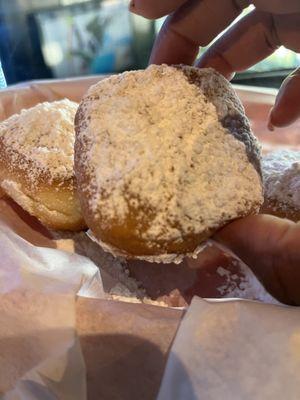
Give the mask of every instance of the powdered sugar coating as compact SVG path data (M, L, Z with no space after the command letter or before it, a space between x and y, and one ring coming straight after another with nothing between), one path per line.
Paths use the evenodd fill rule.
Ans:
M270 200L274 200L279 203L282 208L292 208L296 210L300 210L300 151L284 150L278 150L264 156L262 162L265 193L265 197Z
M74 130L74 118L79 104L66 99L59 101L41 103L29 109L22 110L20 114L15 114L0 124L0 138L1 146L5 148L4 153L9 161L9 166L13 171L20 170L26 175L27 180L26 184L33 185L42 178L50 182L57 180L67 180L73 178L74 150L75 133Z
M191 83L186 73L180 68L165 66L150 66L146 71L128 72L102 81L92 87L81 103L77 118L77 141L78 149L75 160L76 173L83 195L88 197L88 207L104 228L109 228L117 219L119 224L130 218L134 218L135 235L151 246L156 246L156 254L164 253L164 242L182 242L190 235L200 235L216 229L232 219L257 211L262 201L261 179L255 165L249 162L246 145L223 126L215 105L199 86ZM240 114L242 110L240 105L236 102L235 113ZM226 119L226 104L222 97L224 115ZM82 178L82 170L84 176L88 176L88 183ZM231 92L227 101L232 101ZM208 75L214 74L210 69Z
M250 162L254 165L259 174L261 175L261 167L260 163L261 155L261 147L257 139L251 132L250 124L245 114L244 108L233 88L224 77L212 69L210 68L198 69L188 66L181 66L179 67L184 73L190 82L191 83L198 86L208 100L210 102L215 106L218 118L223 127L227 130L237 139L245 144L245 148Z

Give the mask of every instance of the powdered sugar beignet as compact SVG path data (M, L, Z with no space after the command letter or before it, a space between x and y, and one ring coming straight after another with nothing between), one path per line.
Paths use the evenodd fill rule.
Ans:
M286 150L278 150L268 154L263 157L262 165L265 194L265 201L262 210L262 212L284 218L290 219L296 222L300 221L300 151Z
M260 167L260 150L250 128L242 107L229 83L221 76L211 69L200 70L192 67L172 67L164 66L151 66L144 71L127 72L104 80L91 87L81 103L76 116L75 169L80 199L85 220L96 238L108 249L128 257L191 253L216 230L235 218L258 212L263 200Z
M74 142L75 138L74 125L74 119L78 104L66 99L50 103L46 102L26 110L22 110L20 114L15 114L0 124L0 184L2 189L25 210L37 218L48 227L59 230L78 230L85 227L75 186L75 179L73 170L74 162Z

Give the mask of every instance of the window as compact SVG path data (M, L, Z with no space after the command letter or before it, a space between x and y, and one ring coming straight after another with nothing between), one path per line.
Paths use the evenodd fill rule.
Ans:
M136 55L135 43L138 32L128 11L128 2L124 0L37 0L10 1L8 8L5 0L0 1L0 37L0 56L8 82L12 83L31 79L50 78L60 78L90 74L118 72L127 69L135 68L138 63ZM151 46L149 43L148 48L148 54Z

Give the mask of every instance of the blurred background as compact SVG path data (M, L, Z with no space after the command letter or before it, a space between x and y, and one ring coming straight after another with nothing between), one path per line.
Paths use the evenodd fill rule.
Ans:
M154 39L163 21L149 21L137 16L131 15L128 11L128 0L0 0L0 55L5 75L9 84L35 79L62 78L86 75L120 72L125 70L142 68L146 66ZM286 75L300 64L300 55L280 47L271 57L235 77L235 82L257 86L278 87Z

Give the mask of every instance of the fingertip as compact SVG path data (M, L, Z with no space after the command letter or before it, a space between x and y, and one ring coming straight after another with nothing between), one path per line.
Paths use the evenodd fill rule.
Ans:
M270 132L274 132L275 128L271 121L269 120L267 125L268 129Z
M129 3L129 6L128 7L130 12L136 14L137 14L137 11L135 5L135 0L131 0Z
M289 125L296 121L300 116L300 70L297 70L286 78L281 87L277 96L274 107L272 108L269 116L269 120L273 126L280 127L284 127Z
M229 80L233 79L235 73L232 69L232 68L224 58L220 55L214 54L210 54L209 50L205 53L197 60L195 65L199 68L212 68L214 69L221 74L227 79Z
M152 20L159 18L161 16L154 7L151 7L151 3L149 8L147 1L144 5L144 7L141 7L136 0L131 0L129 3L129 10L130 12L139 16L141 16L147 19Z
M272 116L273 107L272 107L269 113L268 118L267 126L269 131L272 132L275 130L275 127L273 123Z
M156 19L168 15L172 13L186 2L188 0L163 0L165 1L157 0L130 0L129 7L130 11L136 14L144 17L148 19Z
M276 127L277 128L282 128L287 126L291 124L294 120L294 119L286 109L283 105L277 106L275 105L272 109L269 116L268 127L270 131L274 131Z
M151 64L162 64L164 63L169 65L174 64L182 64L191 65L193 64L199 50L199 46L195 43L191 41L187 38L181 35L176 31L169 28L169 23L170 19L167 18L162 27L157 37L154 45L152 50L149 62Z

